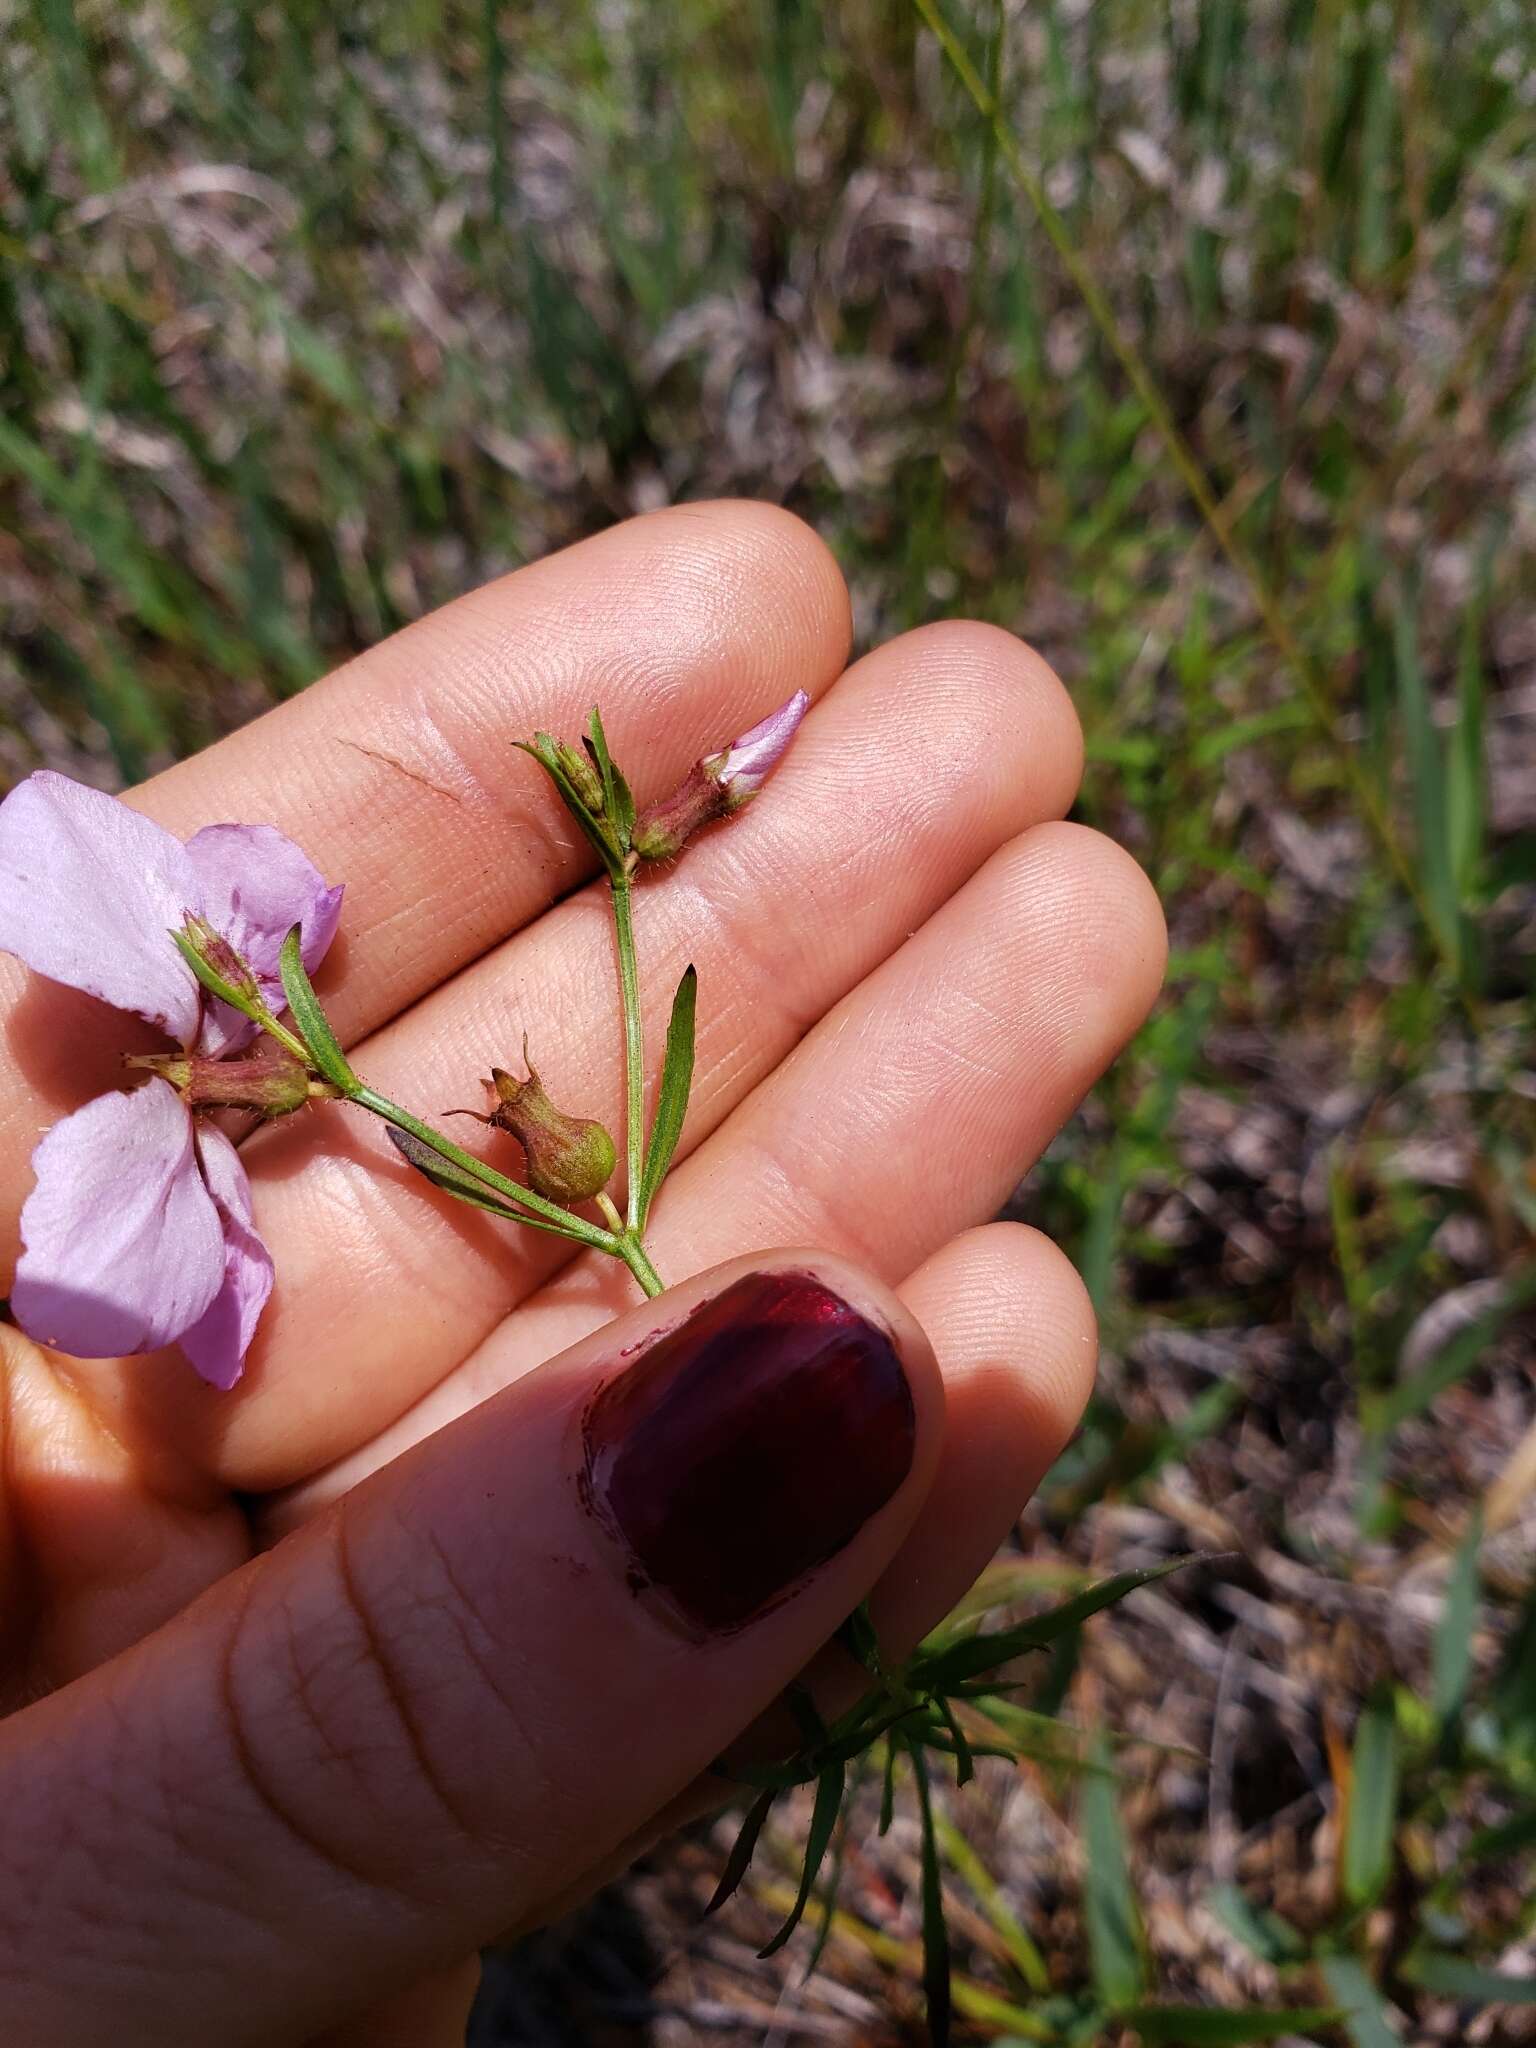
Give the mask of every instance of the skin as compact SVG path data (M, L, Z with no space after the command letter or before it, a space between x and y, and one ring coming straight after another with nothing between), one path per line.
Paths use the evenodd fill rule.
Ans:
M804 1669L835 1691L829 1634L866 1592L887 1643L903 1646L940 1618L989 1558L1077 1421L1093 1374L1093 1317L1069 1263L1035 1232L985 1221L1145 1015L1165 963L1157 900L1126 854L1064 818L1082 765L1078 726L1062 686L1028 648L991 627L955 622L915 631L848 666L849 601L827 550L790 515L748 504L681 507L631 522L466 597L129 798L179 835L220 819L276 823L348 890L342 933L318 984L359 1071L423 1113L479 1104L477 1076L530 1041L552 1099L620 1128L621 1081L606 911L582 843L513 736L578 731L594 699L642 804L803 685L817 704L765 796L639 890L636 920L654 1068L670 990L689 958L700 969L699 1065L687 1127L649 1239L670 1294L643 1304L623 1269L440 1201L404 1170L371 1120L331 1105L254 1133L243 1148L279 1283L239 1389L213 1394L175 1354L113 1362L56 1358L0 1327L6 1365L0 1535L11 1715L0 1728L0 2017L28 2043L127 2042L431 2043L461 2040L477 1943L560 1909L680 1817L723 1795L707 1768ZM910 1479L840 1555L767 1616L721 1641L688 1641L627 1589L622 1556L578 1506L561 1447L583 1397L631 1346L743 1269L808 1268L895 1329L919 1410ZM154 1037L0 958L0 1240L12 1253L36 1135L119 1076L118 1057ZM488 1134L487 1154L516 1169L516 1148Z

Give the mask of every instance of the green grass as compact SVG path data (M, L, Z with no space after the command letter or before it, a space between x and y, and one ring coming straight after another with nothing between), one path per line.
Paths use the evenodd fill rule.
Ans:
M1062 1831L1050 1868L1020 1867L994 1765L948 1811L959 2025L975 2038L1242 2040L1284 2023L1316 2042L1452 2037L1487 2003L1525 2004L1536 1827L1536 1521L1504 1469L1530 1422L1536 771L1531 758L1536 232L1536 18L1516 1L1208 0L1208 4L680 0L665 8L107 6L39 0L8 15L0 69L0 766L12 778L44 759L120 783L190 750L469 584L658 499L736 490L786 500L824 532L849 573L865 638L945 613L987 616L1031 637L1071 682L1089 737L1081 816L1122 838L1157 879L1175 940L1167 1000L1014 1203L1079 1258L1104 1322L1106 1362L1087 1425L1046 1485L1031 1526L1041 1555L1098 1566L1137 1546L1241 1550L1228 1592L1207 1572L1058 1646L1029 1706L1161 1742L1084 1775L1085 1748L1029 1756L1029 1784ZM902 2012L915 1995L923 1871L890 1875L887 1918L844 1902L821 1960Z

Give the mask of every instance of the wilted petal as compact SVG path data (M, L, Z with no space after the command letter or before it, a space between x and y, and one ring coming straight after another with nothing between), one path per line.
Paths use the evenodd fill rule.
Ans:
M10 1299L17 1322L34 1338L77 1356L98 1358L151 1350L175 1340L204 1313L222 1285L225 1261L222 1224L198 1167L191 1117L169 1084L156 1078L137 1091L100 1096L49 1130L32 1156L37 1179L21 1215L22 1250Z
M180 1335L180 1347L202 1378L221 1389L231 1388L242 1375L244 1358L273 1285L273 1261L253 1228L249 1183L234 1144L213 1125L200 1126L197 1138L204 1180L213 1199L224 1234L224 1273L222 1286L200 1319Z
M757 792L786 753L811 703L806 691L797 691L785 704L730 744L724 752L704 765L728 794L728 809L736 808Z
M14 953L40 974L147 1018L185 1044L195 1035L200 1015L200 988L167 935L198 902L200 884L183 843L118 800L47 770L23 780L0 804L0 949Z
M201 883L201 913L251 966L271 1007L284 1006L278 967L281 945L294 924L301 926L301 953L307 970L314 972L336 932L343 887L330 887L300 848L273 827L224 824L203 828L188 841L184 850ZM249 1041L258 1028L224 1004L211 1001L201 1040L201 1050L215 1056Z

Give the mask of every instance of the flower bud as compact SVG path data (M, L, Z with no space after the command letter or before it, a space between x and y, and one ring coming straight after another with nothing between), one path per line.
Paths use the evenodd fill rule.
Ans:
M600 775L587 754L562 740L554 742L554 754L559 765L579 797L594 816L600 816L604 808L604 793Z
M521 1082L501 1068L493 1068L490 1083L499 1101L487 1121L517 1137L525 1153L528 1186L546 1199L568 1205L592 1199L606 1186L616 1166L616 1149L612 1137L599 1121L563 1114L550 1100L524 1049L529 1079Z
M269 1119L294 1112L315 1096L333 1097L337 1092L324 1082L313 1081L306 1067L281 1047L259 1045L243 1057L223 1060L188 1054L126 1056L123 1064L152 1072L170 1083L191 1109L234 1107L252 1110Z
M802 689L777 710L719 752L701 759L673 792L648 808L637 821L632 838L633 849L645 860L672 858L696 829L718 818L734 814L755 796L788 749L809 706L810 699Z
M200 915L187 910L181 929L171 934L183 956L206 988L221 999L243 1009L254 1004L265 1006L262 993L253 970L224 936Z

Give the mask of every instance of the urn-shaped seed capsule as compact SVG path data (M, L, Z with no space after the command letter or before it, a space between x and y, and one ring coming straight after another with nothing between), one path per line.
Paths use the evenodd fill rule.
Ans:
M573 1116L559 1110L550 1100L532 1063L528 1062L528 1079L522 1082L501 1068L493 1068L489 1083L498 1101L488 1121L516 1136L525 1152L528 1186L546 1199L568 1205L592 1199L608 1184L616 1164L616 1147L610 1134L598 1120Z

